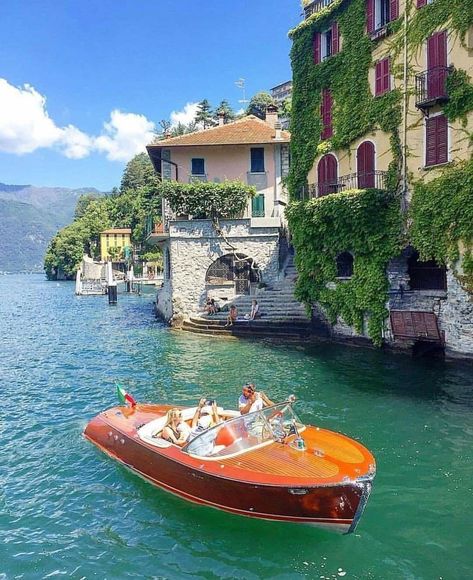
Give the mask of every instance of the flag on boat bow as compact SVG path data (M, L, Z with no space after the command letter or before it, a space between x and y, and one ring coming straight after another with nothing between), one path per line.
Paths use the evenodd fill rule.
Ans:
M136 407L136 401L122 386L118 385L117 386L117 395L120 402L120 403L125 405L128 404L132 407Z

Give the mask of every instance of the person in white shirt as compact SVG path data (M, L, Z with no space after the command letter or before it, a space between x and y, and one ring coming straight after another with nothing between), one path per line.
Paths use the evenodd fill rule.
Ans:
M255 319L260 317L261 315L259 311L259 306L256 300L254 298L252 301L252 305L250 314L249 319L251 320L255 320Z
M238 402L239 410L242 415L261 410L263 407L270 406L274 404L266 395L264 392L257 392L253 383L248 383L243 386L241 395Z

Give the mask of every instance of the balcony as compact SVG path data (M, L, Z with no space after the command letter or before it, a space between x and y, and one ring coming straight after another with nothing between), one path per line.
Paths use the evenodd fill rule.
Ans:
M147 221L146 232L146 241L152 245L156 245L168 239L169 235L168 229L163 223L153 224L150 225Z
M304 8L304 15L305 19L309 18L313 14L318 12L324 8L332 4L335 0L314 0L307 4Z
M447 91L447 79L453 70L453 67L439 66L425 71L415 76L415 105L419 110L426 111L433 106L447 102L449 99Z
M368 173L354 173L339 177L336 181L318 184L318 183L309 184L302 189L301 195L301 199L307 199L315 197L320 197L334 193L338 193L349 190L356 189L366 189L373 188L383 190L387 188L387 179L388 173L385 171L375 171Z

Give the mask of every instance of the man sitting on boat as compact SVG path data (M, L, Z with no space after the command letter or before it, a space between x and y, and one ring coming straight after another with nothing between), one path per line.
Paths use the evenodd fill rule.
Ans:
M238 402L239 410L242 415L254 412L259 411L265 407L274 405L274 403L268 398L264 392L257 392L254 383L248 383L243 386L241 395Z

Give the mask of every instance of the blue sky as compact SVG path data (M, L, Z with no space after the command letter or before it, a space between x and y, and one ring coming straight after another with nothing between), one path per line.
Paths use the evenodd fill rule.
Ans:
M118 185L126 162L141 147L161 119L170 117L172 112L190 112L186 105L207 98L214 106L225 97L235 109L240 108L241 90L234 85L238 78L245 77L247 97L291 78L287 31L300 21L301 8L298 0L111 0L1 0L0 13L0 182L49 186L84 187L92 186L106 191Z

